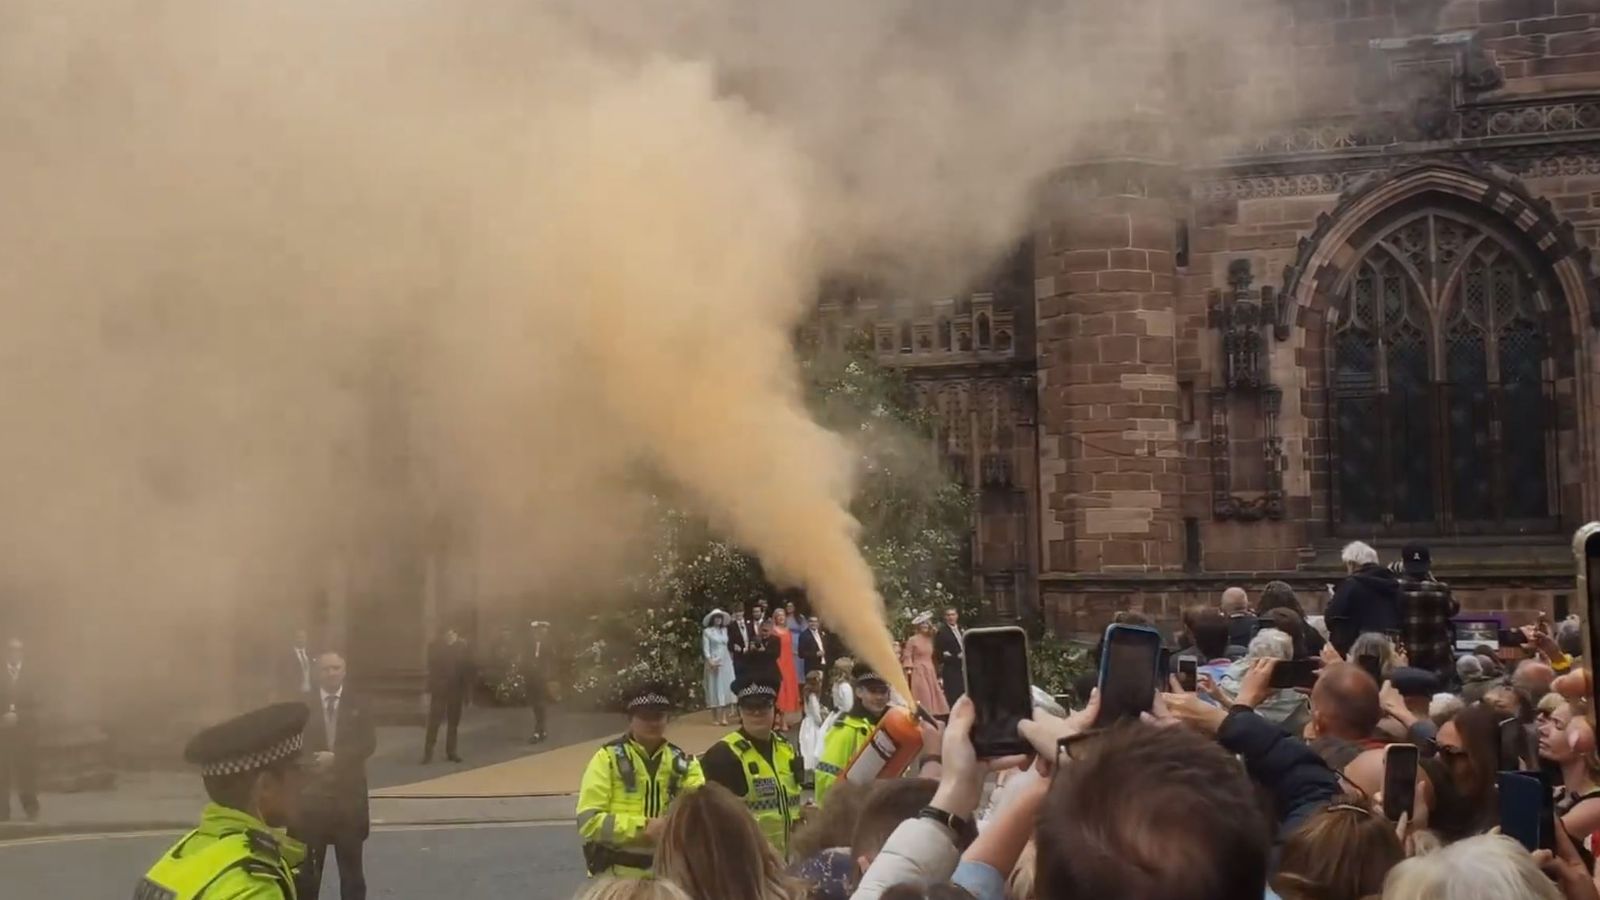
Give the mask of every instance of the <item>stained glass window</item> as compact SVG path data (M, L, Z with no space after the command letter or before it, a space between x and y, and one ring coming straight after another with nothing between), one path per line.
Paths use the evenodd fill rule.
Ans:
M1553 529L1549 352L1544 299L1530 268L1499 235L1448 210L1427 210L1407 215L1369 242L1338 303L1330 337L1330 422L1335 442L1332 470L1335 525L1369 533L1478 533Z

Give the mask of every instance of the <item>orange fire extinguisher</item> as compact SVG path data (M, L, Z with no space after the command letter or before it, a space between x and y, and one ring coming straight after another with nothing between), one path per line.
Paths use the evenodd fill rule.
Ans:
M918 756L924 744L922 731L914 714L910 710L892 706L884 715L866 743L850 761L843 775L844 780L857 784L866 784L876 779L899 778Z

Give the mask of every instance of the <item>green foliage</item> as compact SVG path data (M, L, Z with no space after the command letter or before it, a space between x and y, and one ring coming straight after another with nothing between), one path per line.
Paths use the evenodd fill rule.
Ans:
M1033 685L1055 696L1073 694L1072 685L1079 676L1093 667L1086 647L1063 640L1051 634L1047 633L1030 639L1029 660ZM1087 698L1076 698L1079 703L1086 702Z
M975 606L967 560L971 509L967 493L946 476L932 441L932 415L917 405L915 395L902 374L879 366L864 349L811 357L802 362L810 406L820 423L845 436L859 456L858 489L851 511L862 524L860 544L888 606L892 628L904 635L915 612L956 606L969 615ZM575 667L573 691L599 705L612 705L626 685L647 677L672 684L687 708L702 704L701 619L710 611L774 598L756 559L712 534L702 521L658 499L659 535L650 564L627 583L634 602L589 617Z

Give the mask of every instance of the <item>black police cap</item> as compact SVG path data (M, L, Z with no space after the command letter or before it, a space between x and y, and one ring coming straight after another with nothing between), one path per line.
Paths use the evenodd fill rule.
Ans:
M852 681L857 684L868 685L887 689L887 681L881 676L868 664L864 662L859 662L854 665L852 672Z
M1390 672L1389 680L1403 697L1431 697L1441 690L1440 680L1435 673L1415 667L1397 667Z
M779 685L769 679L747 676L737 679L732 686L732 691L740 705L754 706L775 704L779 691Z
M625 694L625 704L628 712L652 711L657 712L668 711L673 707L671 690L664 682L650 681L637 684Z
M309 718L309 709L303 702L286 702L263 707L205 729L191 739L183 752L187 763L199 766L203 776L240 774L264 769L278 762L298 756L301 751L305 726Z

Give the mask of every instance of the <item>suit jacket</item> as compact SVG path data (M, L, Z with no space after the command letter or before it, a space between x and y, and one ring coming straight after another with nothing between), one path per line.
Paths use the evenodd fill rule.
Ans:
M739 617L731 620L727 628L730 653L736 656L742 656L750 642L750 638L754 635L747 619Z
M799 649L799 658L804 661L807 672L820 668L831 662L834 657L828 652L827 635L820 635L808 629L800 634Z
M36 686L36 673L31 662L24 662L14 685L6 665L0 662L0 713L14 710L19 718L15 727L20 734L31 735L37 731L38 701Z
M313 775L302 798L301 823L296 834L313 839L331 839L336 835L355 835L363 839L370 833L366 763L376 750L375 723L364 699L346 685L338 702L333 745L329 745L321 692L315 689L303 698L312 712L304 733L304 748L307 755L330 750L335 754L332 770Z
M458 641L454 644L447 644L441 638L431 643L428 649L427 668L429 692L443 698L456 697L464 694L469 681L470 663L465 642Z
M948 669L959 672L962 665L963 650L960 640L948 624L941 624L935 635L934 650L936 660L941 670Z

